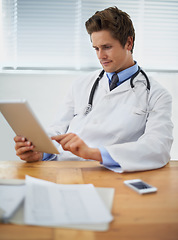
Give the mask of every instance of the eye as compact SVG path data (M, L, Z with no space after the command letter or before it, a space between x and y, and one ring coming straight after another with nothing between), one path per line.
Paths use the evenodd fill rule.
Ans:
M111 49L113 47L110 45L106 45L105 44L104 49Z
M95 47L94 46L95 51L99 51L99 48Z

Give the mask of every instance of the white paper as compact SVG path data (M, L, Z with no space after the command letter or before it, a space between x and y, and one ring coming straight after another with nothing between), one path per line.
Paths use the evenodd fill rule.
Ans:
M8 220L14 213L20 205L22 202L25 196L25 185L0 185L0 201L1 217L3 221L8 221ZM2 213L3 211L3 215Z
M97 224L73 224L63 225L59 225L49 226L52 227L60 227L65 228L85 230L100 231L107 231L109 228L109 223L99 223ZM101 187L103 188L95 188L100 197L103 201L108 210L111 211L112 207L113 200L114 196L114 188L105 188ZM10 220L8 221L11 223L15 224L19 224L23 225L25 224L24 217L24 200L23 203L21 205Z
M87 184L67 185L57 184L50 182L26 176L26 186L27 188L25 202L25 223L32 225L53 226L77 224L95 224L106 223L111 222L113 218L109 211L103 202L100 198L92 184Z

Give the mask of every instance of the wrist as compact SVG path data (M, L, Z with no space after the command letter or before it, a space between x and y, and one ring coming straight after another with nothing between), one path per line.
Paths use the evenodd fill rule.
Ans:
M96 160L97 161L102 162L102 157L99 149L97 148L91 148L91 150L89 154L89 158L88 159Z

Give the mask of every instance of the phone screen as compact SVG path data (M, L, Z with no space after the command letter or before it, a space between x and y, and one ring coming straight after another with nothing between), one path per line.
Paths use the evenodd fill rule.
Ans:
M140 182L131 183L129 184L137 188L138 189L145 189L152 188L150 186L145 183L140 181Z

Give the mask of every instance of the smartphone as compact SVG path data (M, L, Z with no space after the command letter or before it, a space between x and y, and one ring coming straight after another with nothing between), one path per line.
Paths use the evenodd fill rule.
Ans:
M157 188L150 185L140 179L135 179L131 180L125 180L124 183L126 185L140 194L152 193L157 191Z

